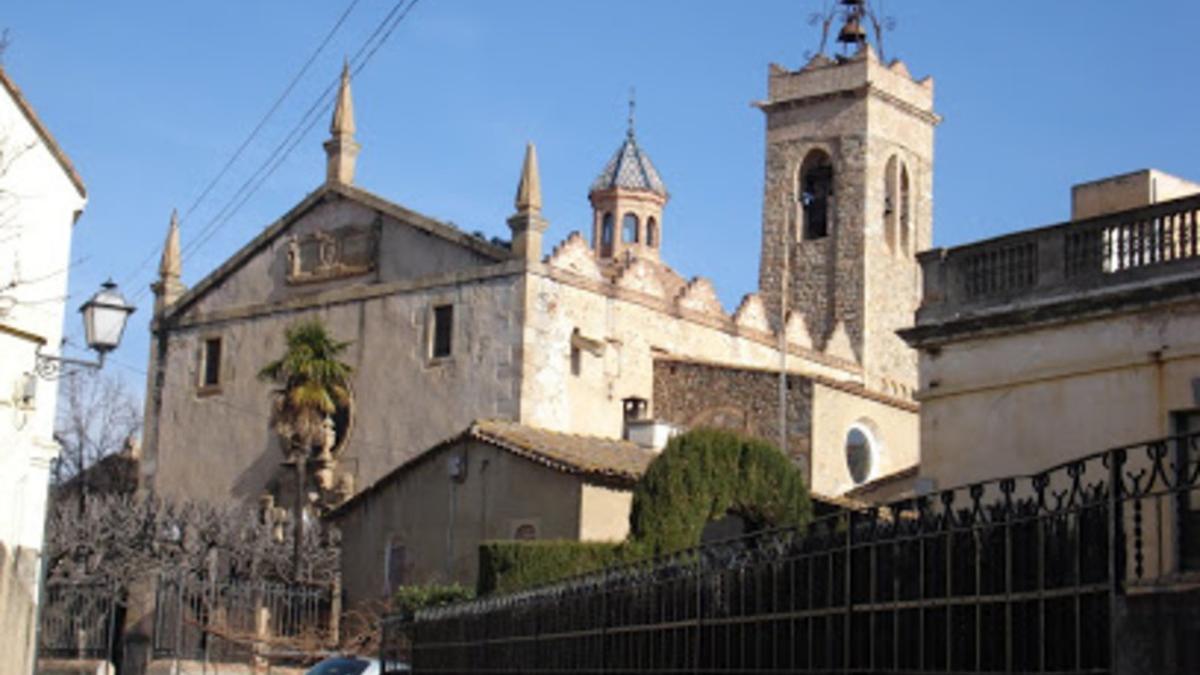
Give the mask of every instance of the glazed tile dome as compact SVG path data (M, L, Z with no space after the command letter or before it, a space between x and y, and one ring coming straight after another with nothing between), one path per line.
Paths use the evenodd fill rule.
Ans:
M591 185L590 192L594 192L617 188L648 191L666 198L668 194L664 184L649 157L638 145L631 129L622 144Z

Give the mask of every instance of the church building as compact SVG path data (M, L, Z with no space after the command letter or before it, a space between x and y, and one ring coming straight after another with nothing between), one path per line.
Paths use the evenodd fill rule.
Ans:
M818 55L798 71L771 65L764 111L767 143L759 288L727 314L708 279L682 277L668 264L673 237L705 235L671 222L668 183L658 172L632 124L588 191L593 220L554 246L546 246L537 150L527 146L510 219L511 242L488 241L355 186L358 151L349 72L344 72L327 142L325 182L190 289L182 284L178 224L172 219L155 290L141 483L162 496L225 502L285 501L291 474L271 423L272 387L256 375L283 352L285 329L305 319L320 318L336 339L351 343L343 357L353 368L352 403L330 417L330 452L309 458L318 504L332 509L424 452L488 419L535 431L620 440L636 422L674 429L706 425L732 427L779 443L803 470L814 494L835 496L910 469L919 461L915 353L894 334L910 324L921 295L915 252L930 246L934 114L932 80L915 80L901 62L884 63L862 33L844 40L844 56Z

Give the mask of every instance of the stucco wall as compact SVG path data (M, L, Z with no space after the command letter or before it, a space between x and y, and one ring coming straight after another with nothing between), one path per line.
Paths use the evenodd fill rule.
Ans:
M353 341L344 358L354 368L355 422L341 461L341 470L354 472L357 486L365 486L416 453L465 428L476 417L515 417L518 381L519 329L513 306L517 283L509 277L450 287L437 286L382 297L233 321L193 325L172 334L167 354L155 486L164 494L212 500L256 498L277 472L282 456L269 422L272 385L257 379L257 370L283 352L285 329L301 319L321 318L336 338ZM427 336L430 307L446 302L454 304L454 356L435 362L428 359ZM219 394L201 395L197 386L200 342L211 335L223 338L223 381Z
M581 487L581 499L579 539L585 541L623 541L629 533L629 520L632 504L632 491L622 490L584 483Z
M673 356L743 367L776 368L780 358L769 334L737 330L725 316L705 323L662 308L663 300L610 289L597 292L584 283L544 267L529 277L524 373L521 394L521 423L554 430L619 438L623 427L622 399L632 396L648 399L654 407L654 359ZM790 357L789 368L801 373L812 372L840 379L854 379L858 375L838 367L800 357ZM602 356L583 351L579 376L571 372L571 333L577 328L581 335L604 344Z
M821 495L840 495L856 486L849 472L845 447L848 431L855 425L868 429L873 442L871 468L867 480L872 480L909 468L923 460L918 433L920 424L916 410L898 405L865 398L857 394L814 382L812 412L812 446L813 450L812 491Z
M1200 302L1171 306L1146 307L1143 311L960 341L942 346L936 355L922 352L922 475L935 479L942 487L1013 474L1030 473L1080 456L1172 433L1170 413L1197 408L1191 381L1200 376Z
M390 541L397 541L405 547L404 584L449 580L473 587L477 577L479 543L494 539L511 539L517 526L526 522L536 526L538 539L576 539L580 537L581 480L480 442L470 441L449 446L423 457L400 475L337 514L332 521L342 530L342 557L344 585L349 604L380 597L385 591L385 556ZM619 499L595 500L592 494L589 523L594 528ZM466 478L459 482L450 480L446 463L455 455L465 456Z
M73 225L86 200L6 87L0 87L0 297L0 324L16 331L0 332L0 673L24 673L31 669L39 561L50 463L59 451L53 436L57 391L56 382L37 379L32 390L26 388L28 376L34 369L39 341L45 354L59 354L63 330Z

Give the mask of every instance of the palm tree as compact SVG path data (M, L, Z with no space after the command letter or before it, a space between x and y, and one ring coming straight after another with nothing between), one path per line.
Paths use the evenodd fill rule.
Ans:
M349 405L350 398L348 383L353 368L337 359L350 343L335 340L320 320L314 319L292 325L286 332L286 350L282 357L266 365L259 373L260 379L282 385L274 393L272 425L280 437L287 460L295 466L297 479L294 520L294 555L295 575L298 581L301 574L301 548L306 487L306 467L314 448L322 447L327 421L341 406Z

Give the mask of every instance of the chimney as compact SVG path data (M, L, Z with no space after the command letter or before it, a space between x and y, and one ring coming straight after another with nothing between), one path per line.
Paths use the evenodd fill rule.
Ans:
M680 433L680 429L669 423L650 418L648 400L638 397L629 397L622 400L624 415L624 425L623 438L651 451L661 452L665 447L671 438Z

